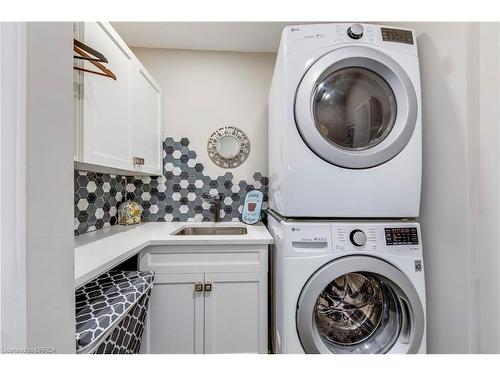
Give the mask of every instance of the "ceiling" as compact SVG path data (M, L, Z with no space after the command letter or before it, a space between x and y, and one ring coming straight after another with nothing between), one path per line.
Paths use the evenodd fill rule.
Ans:
M282 29L286 26L300 24L305 22L184 22L112 22L113 26L129 46L136 47L207 50L251 52L277 52Z

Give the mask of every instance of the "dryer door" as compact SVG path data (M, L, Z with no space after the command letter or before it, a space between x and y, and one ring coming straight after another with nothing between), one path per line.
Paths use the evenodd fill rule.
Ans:
M297 327L300 340L306 353L318 353L353 354L394 352L399 353L417 353L420 347L425 327L423 307L417 292L408 278L394 266L380 259L368 256L348 256L331 262L319 269L308 281L301 292L296 313Z
M406 146L412 135L417 121L418 105L415 90L409 77L399 64L387 55L375 49L359 46L352 46L338 49L322 57L309 68L298 87L295 100L295 118L298 129L305 142L313 152L326 161L341 167L356 169L370 168L386 162L395 156Z

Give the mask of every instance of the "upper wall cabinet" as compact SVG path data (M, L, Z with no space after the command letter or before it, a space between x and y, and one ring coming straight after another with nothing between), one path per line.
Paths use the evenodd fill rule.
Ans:
M160 115L161 102L160 91L158 86L150 75L141 64L135 64L132 69L132 86L133 88L131 97L132 121L132 143L133 157L138 157L144 160L144 164L140 167L145 171L155 174L162 174L161 145L162 147Z
M108 60L107 67L116 75L116 80L106 77L86 72L75 71L76 142L75 168L85 170L133 175L158 175L162 174L161 151L161 94L159 86L108 22L86 22L75 26L75 38L103 54ZM80 61L85 69L97 70L91 63Z

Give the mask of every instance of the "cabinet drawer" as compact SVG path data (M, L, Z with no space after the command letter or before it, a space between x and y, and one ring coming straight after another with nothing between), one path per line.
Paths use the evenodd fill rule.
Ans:
M160 273L187 273L210 272L267 272L267 246L233 246L199 246L184 245L182 246L149 246L142 251L140 257L140 269L154 271Z

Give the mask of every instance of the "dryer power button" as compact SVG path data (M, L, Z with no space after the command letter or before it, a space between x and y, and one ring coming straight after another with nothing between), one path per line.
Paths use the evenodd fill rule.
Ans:
M350 38L355 39L360 39L363 35L364 29L362 25L358 24L353 24L352 26L348 28L347 33Z

